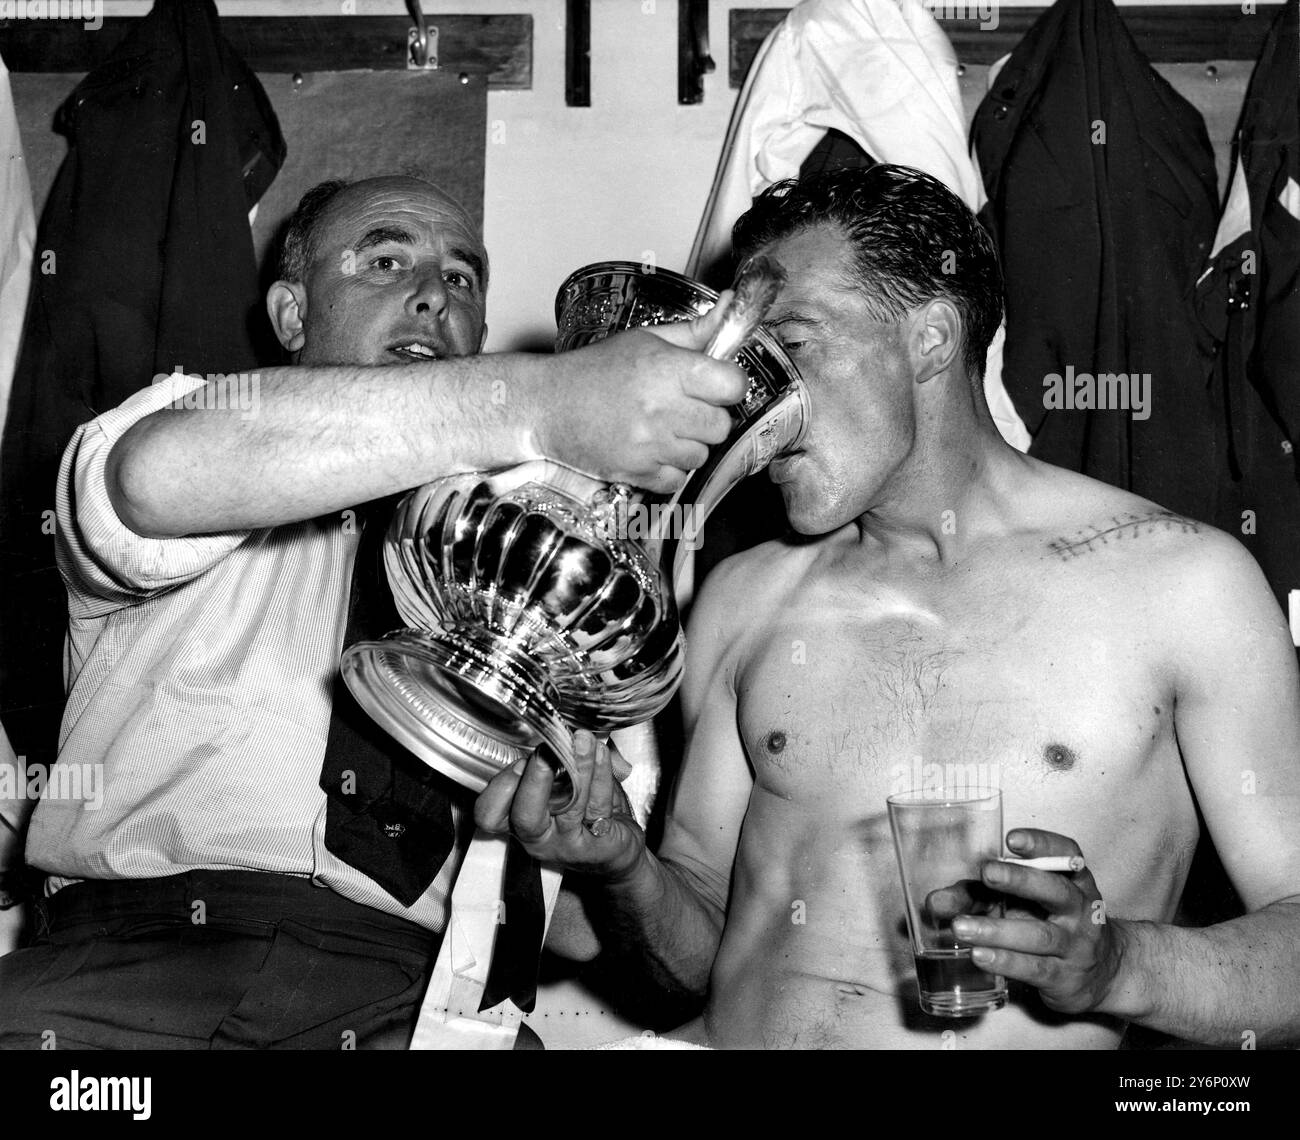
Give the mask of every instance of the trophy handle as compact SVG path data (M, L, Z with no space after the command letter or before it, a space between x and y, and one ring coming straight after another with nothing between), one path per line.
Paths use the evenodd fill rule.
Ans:
M713 452L704 465L689 474L685 483L672 497L661 517L660 529L646 544L651 556L658 562L668 541L677 538L670 576L674 596L678 593L679 581L688 552L696 549L702 529L713 509L741 480L765 468L779 453L799 446L811 417L810 399L803 379L797 376L790 386L737 436ZM716 331L705 350L707 356L720 360L734 359L758 329L786 280L784 269L775 259L762 254L748 257L738 269L731 298ZM681 519L681 533L675 537L666 531Z
M716 360L727 360L736 356L757 330L780 291L786 279L784 268L773 258L766 255L755 255L746 259L739 268L732 286L733 295L722 316L720 325L705 349L705 354Z
M811 419L811 407L806 385L799 379L719 455L711 457L714 461L690 473L685 484L672 498L662 517L666 520L683 519L682 527L671 562L671 582L674 595L678 595L679 581L688 552L697 549L704 526L715 507L742 480L762 470L782 452L796 448L802 440ZM657 557L671 536L662 532L653 538L654 548L651 555ZM683 500L689 505L679 512L677 508Z

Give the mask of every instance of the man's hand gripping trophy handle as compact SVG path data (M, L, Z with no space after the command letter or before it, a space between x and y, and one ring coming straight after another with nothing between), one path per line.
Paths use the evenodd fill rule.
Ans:
M532 450L605 481L633 484L658 493L673 493L707 458L710 447L726 441L734 422L726 409L743 401L750 385L747 376L732 359L758 326L785 277L769 257L749 258L738 274L735 284L706 315L695 320L625 331L600 342L555 358L556 372L533 438Z
M557 766L546 758L542 749L494 778L476 800L475 819L478 826L492 835L512 833L535 858L573 872L592 873L611 880L627 876L634 870L645 848L645 838L615 773L631 770L612 744L601 742L586 730L578 730L573 737L576 797L562 813L551 814L551 794Z

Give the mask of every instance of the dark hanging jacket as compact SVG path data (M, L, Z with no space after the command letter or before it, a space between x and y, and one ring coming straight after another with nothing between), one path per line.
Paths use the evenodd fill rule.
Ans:
M1 453L0 547L4 553L0 632L0 699L17 752L48 762L54 749L63 697L62 647L67 618L65 596L55 566L51 516L59 459L74 429L180 365L187 373L231 373L277 358L265 332L248 215L284 160L285 148L274 113L257 79L221 36L213 0L158 0L150 14L137 21L110 57L83 80L59 110L55 122L71 144L42 213L35 254L33 286Z
M1037 20L1011 55L975 114L972 135L990 199L983 216L998 244L1006 280L1007 334L1003 379L1034 440L1030 454L1135 492L1176 511L1205 519L1214 501L1216 427L1196 340L1195 283L1211 244L1218 212L1214 155L1200 114L1149 66L1109 0L1060 0ZM1044 404L1049 376L1074 381L1100 375L1149 376L1149 419L1133 418L1131 380L1125 407L1102 410L1054 410Z
M1211 521L1237 535L1260 563L1284 608L1290 590L1300 590L1300 385L1300 85L1297 54L1300 41L1297 0L1290 0L1274 21L1249 84L1235 140L1233 177L1214 252L1198 285L1197 300L1212 387L1227 443L1219 516Z

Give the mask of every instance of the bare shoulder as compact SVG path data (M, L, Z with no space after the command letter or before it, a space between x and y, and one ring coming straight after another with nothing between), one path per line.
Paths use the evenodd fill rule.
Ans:
M708 574L698 593L690 614L688 632L692 652L708 645L711 656L734 649L743 642L749 633L766 625L773 614L779 612L790 592L795 589L817 556L822 541L792 537L770 541L725 559Z
M1230 537L1198 520L1184 516L1141 497L1077 475L1078 483L1060 481L1065 493L1049 516L1050 524L1041 529L1046 555L1067 564L1099 555L1108 556L1108 560L1129 556L1146 558L1154 555L1192 558L1197 551L1218 548L1223 542L1234 543Z
M1238 538L1202 521L1181 515L1149 500L1071 472L1061 472L1051 480L1056 504L1038 535L1040 556L1069 570L1075 570L1097 583L1107 582L1134 602L1149 602L1160 626L1169 627L1171 634L1201 631L1210 623L1231 619L1233 623L1283 627L1283 615L1258 564Z
M697 607L734 603L751 591L764 593L780 584L788 576L790 569L799 558L804 547L796 541L782 538L766 542L726 558L709 572L700 591Z
M1108 563L1107 570L1124 578L1127 571L1148 580L1153 573L1167 571L1191 578L1232 578L1259 574L1252 557L1234 537L1202 521L1178 513L1142 497L1079 474L1053 468L1045 486L1053 506L1044 512L1038 532L1045 558L1065 564Z

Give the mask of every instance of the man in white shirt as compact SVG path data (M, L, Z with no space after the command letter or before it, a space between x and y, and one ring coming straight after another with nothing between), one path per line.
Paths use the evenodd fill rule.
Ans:
M708 323L628 333L564 356L478 355L485 337L486 252L463 208L426 182L400 176L318 187L300 203L266 307L293 364L234 381L168 377L78 430L63 459L57 495L59 565L69 592L68 699L57 768L86 778L52 783L30 820L26 861L50 875L35 946L0 958L0 1046L39 1047L53 1032L59 1047L343 1047L406 1044L465 838L409 906L327 849L321 770L358 539L358 506L445 475L551 456L598 476L662 490L676 486L728 432L726 406L742 398L747 382L738 367L705 358ZM56 791L95 786L95 800Z

